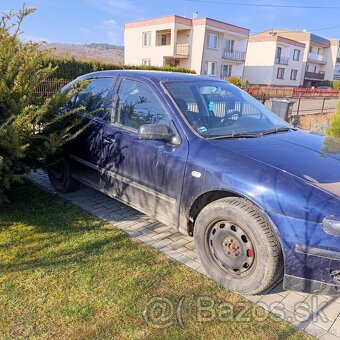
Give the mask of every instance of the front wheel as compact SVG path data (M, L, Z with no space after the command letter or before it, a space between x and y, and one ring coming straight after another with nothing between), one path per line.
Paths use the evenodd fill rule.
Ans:
M245 294L259 294L271 286L283 275L283 260L281 247L274 231L271 226L255 206L245 199L236 197L228 197L213 202L205 207L199 214L195 223L194 235L196 251L204 268L210 277L229 290Z
M65 193L74 191L79 188L80 183L71 176L71 172L70 167L66 159L63 158L55 164L49 167L47 171L48 176L51 183L55 190L59 192Z

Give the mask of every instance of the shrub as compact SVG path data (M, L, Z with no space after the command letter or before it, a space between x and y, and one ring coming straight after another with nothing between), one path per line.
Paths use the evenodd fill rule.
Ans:
M331 118L329 126L327 131L327 135L331 137L340 137L340 96L337 103L336 112L336 114Z
M228 77L227 80L229 82L234 85L238 87L241 87L242 85L240 78L239 78L235 76L230 76L232 77Z
M325 80L323 81L322 81L320 85L323 86L331 86L331 82L329 80Z
M36 87L52 75L57 69L52 65L43 63L50 51L39 51L40 44L29 41L25 43L20 42L21 27L23 20L36 9L31 8L24 8L16 13L12 11L1 15L0 22L0 204L7 200L6 194L14 183L22 180L23 175L31 169L46 166L61 150L63 145L73 138L81 130L74 130L81 122L72 111L61 113L60 108L77 92L76 88L64 93L57 93L48 98L38 98L35 94Z
M174 67L166 65L159 67L155 66L137 65L108 64L106 63L91 61L84 61L72 59L47 58L43 62L44 66L52 65L55 69L51 76L52 78L65 79L73 79L81 75L95 71L108 70L136 69L141 70L153 70L166 71L188 73L195 73L195 71L179 67Z
M242 80L241 83L241 87L243 90L247 90L249 89L251 85L248 80Z
M340 89L340 81L338 80L333 80L332 84L332 88L336 90Z

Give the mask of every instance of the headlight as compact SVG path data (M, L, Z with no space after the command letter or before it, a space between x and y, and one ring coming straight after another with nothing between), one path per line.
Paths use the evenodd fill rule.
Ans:
M322 223L323 227L326 233L337 236L340 236L340 216L329 216L325 218L324 219Z

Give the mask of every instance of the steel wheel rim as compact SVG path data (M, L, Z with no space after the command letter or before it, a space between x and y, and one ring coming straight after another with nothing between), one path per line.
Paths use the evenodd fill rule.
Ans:
M60 162L59 161L56 165L52 166L50 170L55 179L59 181L63 181L63 180L65 176L65 170L63 164Z
M255 252L253 243L249 236L239 224L228 221L219 221L213 223L210 227L207 236L208 244L212 259L219 267L223 271L233 277L239 278L248 275L254 267L255 261Z

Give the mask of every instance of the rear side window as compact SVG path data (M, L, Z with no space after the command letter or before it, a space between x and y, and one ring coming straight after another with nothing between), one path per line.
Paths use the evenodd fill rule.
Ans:
M117 123L130 128L138 130L141 125L148 124L164 124L168 126L170 125L170 120L165 110L159 101L153 90L148 86L142 83L133 80L123 79L119 87L117 106L115 116L115 123Z
M111 116L113 107L112 106L112 89L115 82L115 78L98 78L91 81L90 84L77 95L74 102L76 106L83 106L87 112L89 112L95 117L105 121L109 121Z

